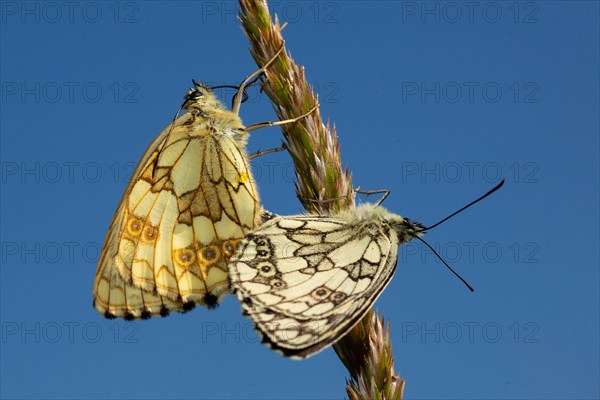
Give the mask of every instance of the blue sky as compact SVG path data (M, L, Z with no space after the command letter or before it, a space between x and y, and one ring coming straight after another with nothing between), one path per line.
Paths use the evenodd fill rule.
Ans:
M436 221L488 190L504 176L508 183L494 196L429 233L427 238L477 290L471 295L420 243L410 243L401 248L396 276L376 304L390 322L397 370L407 379L406 399L487 399L594 399L599 397L599 57L598 2L447 2L281 1L270 4L281 20L290 22L284 32L289 50L319 91L322 115L337 125L343 160L353 173L355 185L367 189L391 189L386 208L426 224ZM106 321L91 308L91 292L97 257L107 228L134 165L157 133L172 119L192 78L212 84L234 84L256 69L235 16L236 2L41 2L1 2L1 258L1 394L3 398L342 398L347 373L331 348L302 363L285 359L259 344L235 297L229 297L218 310L197 309L191 313L136 323ZM265 208L281 215L302 212L293 190L290 158L284 153L255 159L254 170ZM253 91L240 114L247 125L276 118L267 97ZM249 151L277 146L282 135L276 128L252 132ZM222 93L228 103L232 93Z

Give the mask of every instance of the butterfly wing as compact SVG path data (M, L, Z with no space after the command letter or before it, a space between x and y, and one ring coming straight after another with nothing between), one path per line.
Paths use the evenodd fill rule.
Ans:
M197 304L215 306L221 297L229 292L227 264L239 241L261 219L258 197L246 160L244 150L234 138L237 133L200 127L195 121L197 117L186 113L176 121L170 134L168 128L159 135L144 154L128 186L110 227L100 258L94 288L94 302L97 310L107 315L136 318L190 308Z
M118 244L124 212L125 203L122 202L113 219L106 238L106 244L101 253L94 284L94 307L108 318L121 317L127 319L141 318L145 319L153 315L165 315L174 310L183 311L183 302L175 301L152 292L144 291L139 287L132 285L130 281L125 281L119 272L114 261L116 254L115 248Z
M367 223L331 217L305 216L278 217L266 223L252 233L243 241L239 252L230 263L230 275L233 287L240 300L244 312L254 321L266 344L287 356L305 358L334 343L352 328L368 310L385 287L394 273L397 258L398 240L392 229L380 220L373 220Z

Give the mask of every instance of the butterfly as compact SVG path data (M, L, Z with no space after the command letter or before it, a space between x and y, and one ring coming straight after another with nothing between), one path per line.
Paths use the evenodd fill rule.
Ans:
M209 86L196 82L185 96L182 108L186 111L159 134L149 146L134 172L111 222L99 260L93 289L94 307L108 318L144 319L157 314L163 316L174 310L186 311L198 304L213 308L230 291L227 263L236 250L241 239L261 222L263 212L248 163L248 157L245 150L249 131L259 128L293 122L307 114L291 120L244 126L238 115L246 86L255 81L278 56L279 51L264 67L247 77L238 89L231 112L221 104Z
M395 272L399 246L413 239L420 239L423 233L486 197L502 185L505 181L483 196L431 227L426 227L388 211L378 204L366 204L330 215L303 215L274 217L250 233L241 243L239 251L230 261L229 270L232 286L241 304L243 313L252 319L264 344L283 355L294 358L306 358L324 349L344 336L368 311L390 281ZM473 290L447 263L448 268Z
M290 357L304 358L318 352L336 341L355 325L376 300L393 276L396 265L398 246L419 235L423 226L389 212L382 207L367 204L340 212L332 216L306 215L275 217L252 232L242 243L239 251L230 262L230 275L234 289L242 305L243 312L253 320L264 342L270 347Z

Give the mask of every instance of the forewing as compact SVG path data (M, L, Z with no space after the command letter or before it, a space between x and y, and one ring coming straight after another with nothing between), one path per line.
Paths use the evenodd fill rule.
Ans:
M242 244L239 252L230 263L230 274L233 287L241 302L244 312L254 321L266 344L288 356L304 358L319 351L341 338L369 309L391 278L395 269L398 242L396 236L388 226L380 221L359 225L353 221L342 220L331 217L297 216L275 218L254 231Z
M259 220L258 198L245 157L244 150L239 148L230 135L196 128L186 115L178 120L168 137L163 131L143 156L115 215L104 246L98 268L94 293L96 307L99 311L120 316L132 316L152 315L174 309L179 310L192 308L196 303L214 307L222 296L230 292L228 278L227 264L239 241ZM154 303L159 299L162 305L158 309L146 307L151 299Z

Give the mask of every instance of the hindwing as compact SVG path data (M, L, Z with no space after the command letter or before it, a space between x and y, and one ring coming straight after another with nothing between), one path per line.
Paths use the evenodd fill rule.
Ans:
M392 228L381 220L357 221L332 217L304 215L306 216L278 217L270 220L254 231L243 241L239 251L230 263L230 275L233 287L242 305L244 312L252 319L266 344L288 356L302 358L312 355L336 341L355 325L368 310L393 276L397 259L398 239Z

